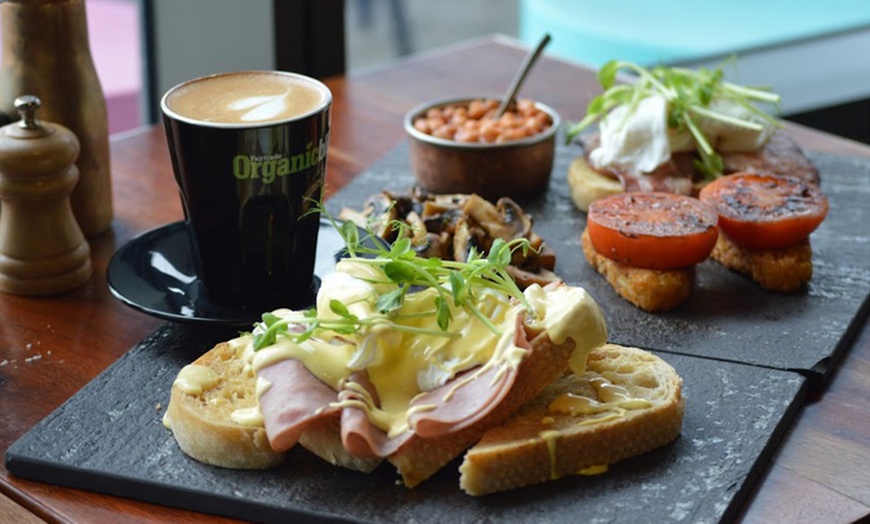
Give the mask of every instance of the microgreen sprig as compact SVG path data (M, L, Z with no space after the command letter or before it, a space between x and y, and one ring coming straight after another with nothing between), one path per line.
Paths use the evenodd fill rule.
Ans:
M264 313L261 322L256 324L253 333L255 351L274 344L279 336L291 337L297 343L306 340L322 329L341 334L350 334L379 325L385 325L401 331L419 334L453 337L458 335L448 330L453 319L451 305L455 308L465 308L495 333L500 334L498 327L477 307L479 299L478 293L486 289L517 299L532 316L535 312L507 270L515 251L532 249L527 239L521 238L511 240L495 239L486 257L472 248L465 262L421 257L414 249L407 234L408 225L394 220L389 226L397 231L397 240L388 245L377 237L370 226L361 231L353 222L337 223L318 201L311 212L319 212L330 221L344 240L348 256L344 259L381 268L387 282L371 282L375 284L391 283L397 285L393 291L380 295L375 306L378 315L359 317L351 313L346 304L336 300L330 301L329 308L335 317L321 318L314 308L283 318L273 313ZM426 314L436 315L438 331L418 328L404 324L398 313L408 293L422 288L432 288L439 294L434 301L434 310Z
M712 178L722 174L723 162L695 120L700 117L716 120L735 126L757 131L762 130L762 125L756 121L737 118L709 109L713 99L726 99L738 104L763 121L775 125L779 125L776 119L756 106L756 102L778 105L780 96L765 89L746 87L724 81L722 68L692 70L684 68L659 66L648 69L628 61L613 60L602 66L598 73L598 81L605 90L588 104L586 114L581 121L570 126L567 132L567 142L571 142L577 134L605 116L614 108L625 105L630 106L627 115L631 114L641 99L657 94L665 98L669 105L668 127L676 131L689 130L698 146L699 160L695 166L708 177ZM624 69L636 77L633 83L617 84L617 76Z

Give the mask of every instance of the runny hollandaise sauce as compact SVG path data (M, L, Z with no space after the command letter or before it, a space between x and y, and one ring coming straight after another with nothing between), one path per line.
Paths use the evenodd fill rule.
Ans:
M284 359L297 359L315 376L335 390L351 388L357 395L347 402L364 409L373 424L392 435L407 429L411 402L415 397L449 383L458 375L466 372L453 388L495 367L500 370L518 368L528 350L514 344L519 318L529 331L533 333L545 330L555 344L560 344L571 338L575 345L571 368L583 370L588 352L606 342L606 326L598 306L583 289L564 285L546 291L538 286L529 286L524 294L533 311L524 311L521 304L492 289L481 288L475 295L480 316L449 301L452 318L447 333L438 328L436 311L437 289L431 288L407 294L401 308L389 317L389 322L378 322L384 316L376 310L379 297L398 288L376 266L357 261L345 260L337 264L335 272L324 277L317 299L318 318L334 318L338 315L329 305L337 300L353 315L373 322L352 333L340 333L326 329L317 330L313 337L297 343L291 336L278 336L274 344L254 352L252 336L248 335L235 340L236 347L255 372ZM378 403L363 388L353 384L353 373L364 370L377 393ZM302 319L303 312L281 309L272 314L292 322ZM257 392L261 396L270 385L264 384ZM426 410L426 406L415 405L414 410Z
M594 397L573 393L565 393L555 398L548 406L548 412L577 418L571 423L578 426L597 424L622 418L631 410L638 410L652 407L652 403L645 399L632 396L628 389L612 383L603 377L595 376L588 380L594 391ZM556 478L560 475L557 468L557 445L562 433L556 429L547 429L538 435L546 444L550 461L551 478ZM599 474L607 471L607 465L591 465L576 472L580 475L590 475ZM551 425L555 423L555 418L549 417Z

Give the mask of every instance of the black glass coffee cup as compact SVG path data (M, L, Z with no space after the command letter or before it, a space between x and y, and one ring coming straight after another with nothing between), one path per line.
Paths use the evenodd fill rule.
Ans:
M194 265L210 301L254 312L284 307L301 308L313 304L317 286L314 267L320 216L312 211L323 196L332 97L328 88L317 80L289 72L249 71L206 76L185 82L167 91L161 103L171 160L190 232Z

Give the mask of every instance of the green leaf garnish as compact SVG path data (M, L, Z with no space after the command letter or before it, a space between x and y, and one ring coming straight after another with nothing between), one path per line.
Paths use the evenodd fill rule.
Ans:
M451 272L449 275L449 281L451 289L453 293L455 307L461 305L460 299L465 293L466 282L462 275L458 272Z
M443 296L438 296L435 300L437 315L437 323L440 328L446 332L449 327L450 322L452 319L452 313L446 301Z
M335 333L348 335L378 325L386 325L398 330L418 334L451 337L459 336L449 331L453 316L450 305L465 308L495 333L500 334L498 327L478 309L476 291L488 289L518 300L532 317L536 314L506 268L517 250L527 253L531 246L527 239L520 238L509 241L495 239L487 257L472 248L465 262L421 257L415 252L406 232L408 226L397 220L388 225L398 232L396 241L388 245L378 238L370 225L361 232L357 225L350 222L339 224L328 214L321 203L312 201L317 211L333 224L345 242L348 255L345 259L378 267L384 274L387 282L373 282L377 284L395 284L396 289L378 296L376 304L371 304L378 314L360 318L353 314L347 304L334 299L329 302L329 309L336 317L320 318L316 309L309 309L285 319L272 313L263 313L261 322L255 324L253 332L255 351L276 343L278 337L287 337L298 343L308 339L319 330L329 330ZM425 314L435 316L438 330L425 329L403 324L399 312L407 293L423 288L433 288L438 294L434 302L435 309Z
M674 130L689 130L698 145L699 159L695 165L708 179L722 175L723 162L693 119L695 115L716 120L747 129L760 130L762 126L758 122L736 118L709 109L711 102L718 98L730 100L737 103L765 122L775 125L781 125L776 119L757 107L754 103L765 103L777 106L780 100L778 95L765 89L742 86L726 82L722 68L691 70L684 68L658 66L648 69L630 62L613 60L603 65L598 72L598 81L605 91L590 102L585 115L581 121L570 126L567 131L566 143L570 143L579 133L608 114L614 107L627 105L631 108L644 98L656 94L663 96L669 102L668 127ZM618 73L624 69L635 76L635 81L629 84L616 84Z
M348 319L354 319L357 318L350 313L345 304L337 300L333 299L329 303L330 310L334 313L343 318Z
M399 309L404 302L404 298L406 293L406 289L404 286L380 296L377 303L377 310L383 314L388 314Z

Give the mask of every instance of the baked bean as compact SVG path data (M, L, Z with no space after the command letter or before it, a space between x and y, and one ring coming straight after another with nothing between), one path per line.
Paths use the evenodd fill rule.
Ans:
M458 142L479 142L480 137L478 130L474 129L460 129L455 133L454 139Z
M497 123L493 120L488 120L483 122L480 126L480 132L482 140L488 142L494 142L499 134L499 127Z
M424 118L417 118L413 124L414 128L423 133L429 134L432 130L430 128L428 124L428 120Z
M515 111L507 111L497 120L493 117L499 105L498 100L474 100L465 105L455 104L429 109L424 116L418 117L413 124L417 130L435 137L463 142L502 142L522 139L543 132L553 124L548 114L538 108L531 99L522 99L517 102Z
M529 99L523 99L517 102L517 112L522 115L527 116L531 116L539 113L533 101Z
M432 135L438 138L440 138L452 140L455 136L456 128L448 124L445 124L433 130Z

